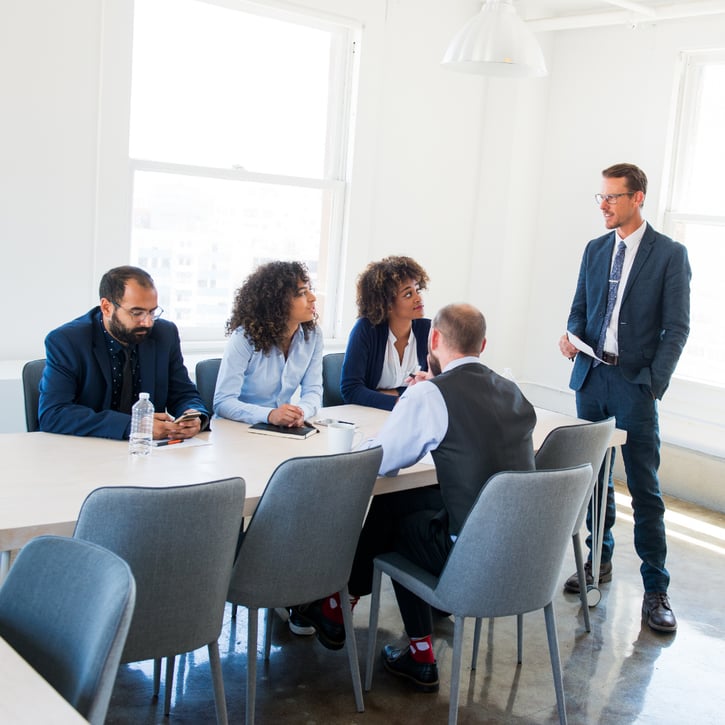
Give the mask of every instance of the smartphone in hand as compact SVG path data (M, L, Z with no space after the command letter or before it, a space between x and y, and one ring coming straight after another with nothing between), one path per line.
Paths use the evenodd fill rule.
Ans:
M188 411L182 414L172 421L174 424L179 423L203 417L202 414L198 411L191 410L193 411Z

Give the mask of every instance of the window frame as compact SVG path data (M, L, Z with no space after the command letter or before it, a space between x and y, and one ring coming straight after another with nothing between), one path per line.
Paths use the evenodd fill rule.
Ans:
M725 49L706 49L708 50L680 51L680 72L677 80L678 88L676 99L675 117L672 135L673 141L673 152L668 160L669 181L665 185L665 206L662 212L662 220L663 232L675 239L678 239L677 227L682 224L698 224L725 228L725 214L712 214L689 211L680 205L680 200L686 197L684 191L689 173L691 155L688 140L695 124L697 103L699 98L699 81L704 66L714 63L725 66ZM702 387L725 395L725 379L718 384L708 380L694 378L675 370L673 377L690 385ZM686 346L683 355L688 351Z
M328 141L322 178L313 178L247 171L239 168L218 168L131 158L129 152L133 42L134 6L126 0L105 0L103 8L102 54L98 126L99 132L93 272L98 279L108 268L130 262L132 229L133 183L136 172L162 172L196 177L317 189L329 193L332 203L326 253L320 255L320 275L327 275L325 316L320 322L326 338L338 338L341 332L341 284L348 230L349 190L358 86L361 25L355 20L300 6L290 9L275 2L262 3L245 0L200 0L196 1L291 22L331 32L331 71L329 79L328 122ZM212 327L179 327L185 342L197 347L217 343L224 338L224 319Z

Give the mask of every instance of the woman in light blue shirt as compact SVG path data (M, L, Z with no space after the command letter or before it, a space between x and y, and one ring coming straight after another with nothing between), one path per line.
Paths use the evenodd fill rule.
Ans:
M306 418L313 416L321 404L323 336L317 324L316 301L306 267L300 262L273 261L259 267L236 292L232 314L225 327L229 339L220 367L214 398L214 413L221 417L248 423L266 422L289 427L302 426ZM300 393L297 405L290 402L299 387Z

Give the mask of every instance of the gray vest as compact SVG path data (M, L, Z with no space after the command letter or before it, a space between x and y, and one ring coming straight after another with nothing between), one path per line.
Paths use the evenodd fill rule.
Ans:
M432 452L439 484L449 520L449 534L458 534L483 485L493 474L507 470L531 470L535 468L532 434L536 421L535 411L516 384L478 363L462 365L433 378L431 382L439 388L447 407L449 420L446 435L436 450Z

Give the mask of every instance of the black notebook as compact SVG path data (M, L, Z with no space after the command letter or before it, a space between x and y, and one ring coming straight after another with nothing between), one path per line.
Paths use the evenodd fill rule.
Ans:
M279 436L296 439L304 439L319 432L317 428L308 425L304 425L300 427L291 427L279 426L267 423L257 423L250 426L249 431L253 433L268 435Z

